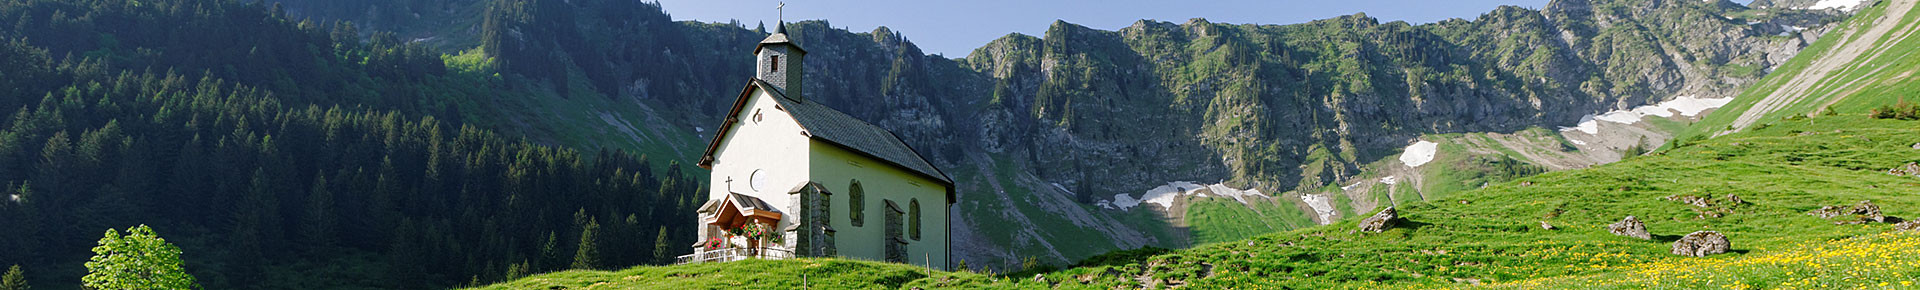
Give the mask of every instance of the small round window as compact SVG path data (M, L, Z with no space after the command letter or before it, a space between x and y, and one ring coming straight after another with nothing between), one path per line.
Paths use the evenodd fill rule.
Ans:
M752 171L749 182L751 189L757 192L765 190L768 185L769 174L766 170L763 169L759 170Z

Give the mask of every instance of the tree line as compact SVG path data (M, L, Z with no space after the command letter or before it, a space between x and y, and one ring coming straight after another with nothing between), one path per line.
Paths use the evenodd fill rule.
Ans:
M659 167L642 155L618 151L580 152L501 135L462 121L447 101L477 93L447 75L437 52L380 33L363 43L348 23L322 25L288 18L276 6L225 1L153 0L142 1L30 0L0 3L0 124L0 265L21 265L35 285L77 285L102 230L145 224L180 246L187 271L205 287L285 289L349 287L427 288L490 282L567 268L609 268L664 263L689 249L694 231L689 213L705 199L699 177L671 161Z

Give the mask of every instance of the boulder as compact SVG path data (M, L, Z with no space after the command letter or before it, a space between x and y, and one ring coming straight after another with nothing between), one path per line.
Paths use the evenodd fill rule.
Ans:
M1545 221L1540 221L1540 226L1545 230L1553 230L1556 228L1553 226L1549 223Z
M1647 230L1645 224L1634 216L1628 216L1621 221L1608 226L1609 231L1616 235L1641 239L1644 240L1649 240L1652 238L1650 234Z
M1911 231L1920 231L1920 221L1906 221L1894 225L1894 230L1904 232Z
M1684 256L1701 257L1716 254L1725 253L1730 247L1730 243L1724 234L1713 231L1699 231L1686 235L1674 243L1671 249L1671 253Z
M1741 205L1747 203L1743 199L1738 196L1734 194L1727 194L1725 198L1727 199L1727 203L1731 205Z
M1367 218L1359 222L1359 230L1367 232L1382 232L1389 228L1393 227L1400 219L1397 215L1395 208L1388 207L1377 214Z

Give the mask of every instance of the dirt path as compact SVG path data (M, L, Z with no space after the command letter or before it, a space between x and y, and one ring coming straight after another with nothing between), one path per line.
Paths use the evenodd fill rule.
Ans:
M1886 47L1879 47L1879 42L1895 29L1908 14L1912 13L1916 0L1890 0L1885 13L1864 31L1851 31L1838 35L1829 35L1825 37L1837 37L1845 42L1827 51L1825 55L1815 59L1803 74L1790 80L1750 108L1737 118L1733 124L1736 131L1754 123L1767 114L1799 102L1809 96L1810 91L1824 80L1828 75L1845 69L1863 56L1871 58L1885 51ZM1912 35L1914 28L1908 27L1898 33L1903 36ZM1733 132L1720 132L1724 134Z

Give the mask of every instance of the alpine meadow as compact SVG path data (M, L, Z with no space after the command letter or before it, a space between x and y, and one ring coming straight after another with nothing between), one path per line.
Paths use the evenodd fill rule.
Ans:
M1392 1L1116 1L1091 10L1074 3L713 0L0 0L0 289L1619 289L1920 289L1920 113L1920 0L1465 0L1444 5L1497 7L1467 12ZM970 41L964 54L934 53L911 40Z

